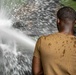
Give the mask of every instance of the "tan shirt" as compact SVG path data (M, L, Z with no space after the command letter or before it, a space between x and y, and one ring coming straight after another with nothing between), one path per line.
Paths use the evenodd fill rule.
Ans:
M43 36L39 38L36 44L34 52L34 56L40 58L41 60L44 73L44 75L76 75L76 37L71 35L68 35L60 33L54 33L56 34L51 34L47 36Z

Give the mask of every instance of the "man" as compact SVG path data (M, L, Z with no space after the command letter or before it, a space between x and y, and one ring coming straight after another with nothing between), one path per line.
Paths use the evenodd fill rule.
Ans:
M38 40L36 44L35 51L34 50L34 55L32 65L32 71L33 75L76 75L76 38L73 33L74 25L75 25L76 15L75 10L70 7L64 7L60 9L57 13L57 25L59 32L45 36L41 36Z

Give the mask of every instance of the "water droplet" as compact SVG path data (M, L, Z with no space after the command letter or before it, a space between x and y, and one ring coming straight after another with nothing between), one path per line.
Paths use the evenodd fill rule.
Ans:
M64 45L63 43L62 48Z
M73 46L76 47L75 43Z
M63 51L63 56L65 53L65 48Z
M59 48L58 50L60 50Z
M57 40L56 43L58 43Z
M74 44L76 44L76 41L74 41Z
M61 42L64 43L64 42L65 41Z
M73 36L72 38L71 36L71 40L74 40Z
M68 43L68 40L66 40L66 43Z
M47 44L50 46L51 46L51 43Z

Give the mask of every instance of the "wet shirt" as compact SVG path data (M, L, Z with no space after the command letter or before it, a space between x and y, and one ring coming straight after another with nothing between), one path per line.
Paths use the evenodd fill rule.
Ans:
M34 56L40 58L42 64L44 75L76 75L76 37L71 35L67 35L62 33L54 33L56 34L52 34L45 36L41 36L38 40L36 44L34 52Z

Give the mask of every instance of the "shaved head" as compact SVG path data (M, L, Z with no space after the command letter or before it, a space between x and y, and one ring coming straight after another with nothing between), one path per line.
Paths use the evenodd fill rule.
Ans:
M75 21L76 19L76 13L74 9L70 7L64 7L60 9L59 9L57 13L57 18L61 20L66 21L67 19L71 21Z
M63 7L59 9L57 13L57 26L59 31L62 32L64 31L69 32L73 31L74 25L75 25L76 17L76 13L74 9L70 7Z

